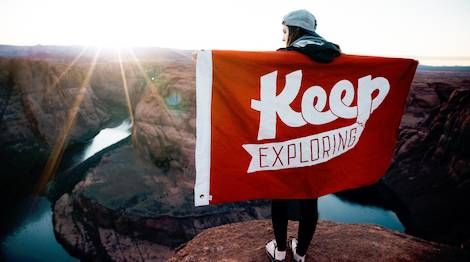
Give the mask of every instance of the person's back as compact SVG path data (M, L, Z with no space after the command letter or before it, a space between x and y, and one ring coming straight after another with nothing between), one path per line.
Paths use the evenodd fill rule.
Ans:
M279 49L280 50L294 50L302 53L308 56L313 60L320 63L327 63L332 62L335 58L339 56L341 52L338 45L327 41L318 35L314 32L311 34L306 34L300 37L296 40L288 47Z
M278 51L297 51L308 56L314 61L320 63L328 63L333 61L336 57L340 56L341 51L338 45L327 41L315 32L317 23L315 17L309 12L305 10L298 10L289 13L284 18L282 23L284 32L283 41L286 41L286 47L278 49ZM295 238L289 241L289 246L292 251L294 261L305 261L305 256L316 228L318 217L317 198L311 199L299 199L300 214L298 234L299 242ZM291 200L279 199L273 199L271 208L272 218L275 239L270 241L266 245L266 252L271 261L285 261L287 246L286 246L288 215L288 205Z

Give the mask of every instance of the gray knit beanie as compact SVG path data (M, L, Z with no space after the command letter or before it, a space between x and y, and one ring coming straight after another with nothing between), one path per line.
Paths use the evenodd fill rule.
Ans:
M304 29L308 31L314 32L316 29L316 24L317 26L316 20L313 14L312 14L308 11L304 9L300 9L302 10L296 10L289 13L285 16L284 16L282 24L283 24L287 26L296 26Z

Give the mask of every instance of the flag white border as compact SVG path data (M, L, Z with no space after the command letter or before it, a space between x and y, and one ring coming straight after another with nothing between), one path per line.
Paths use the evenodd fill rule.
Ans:
M210 189L210 178L211 134L211 113L212 91L212 52L209 50L202 50L197 52L196 69L196 138L195 161L196 175L194 193L195 206L200 206L209 205L209 201L211 200Z

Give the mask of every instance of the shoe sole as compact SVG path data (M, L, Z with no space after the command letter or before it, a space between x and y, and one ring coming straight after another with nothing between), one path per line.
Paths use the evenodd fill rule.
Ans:
M283 262L286 260L277 260L273 257L272 257L268 251L266 249L265 252L270 262Z
M265 252L269 261L271 262L275 262L275 260L274 260L272 256L271 258L271 256L267 250L265 250Z

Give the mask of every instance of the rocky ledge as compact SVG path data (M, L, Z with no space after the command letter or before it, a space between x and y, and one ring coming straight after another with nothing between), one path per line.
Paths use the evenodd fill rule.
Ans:
M428 241L405 234L389 230L378 226L359 224L341 224L328 221L319 221L315 234L306 257L308 261L466 261L470 258L468 250ZM258 220L225 225L208 229L199 234L195 238L179 249L169 261L267 261L264 247L265 243L273 238L272 224L270 220ZM298 222L290 222L288 229L288 238L297 237ZM291 255L288 251L287 261L290 261Z

